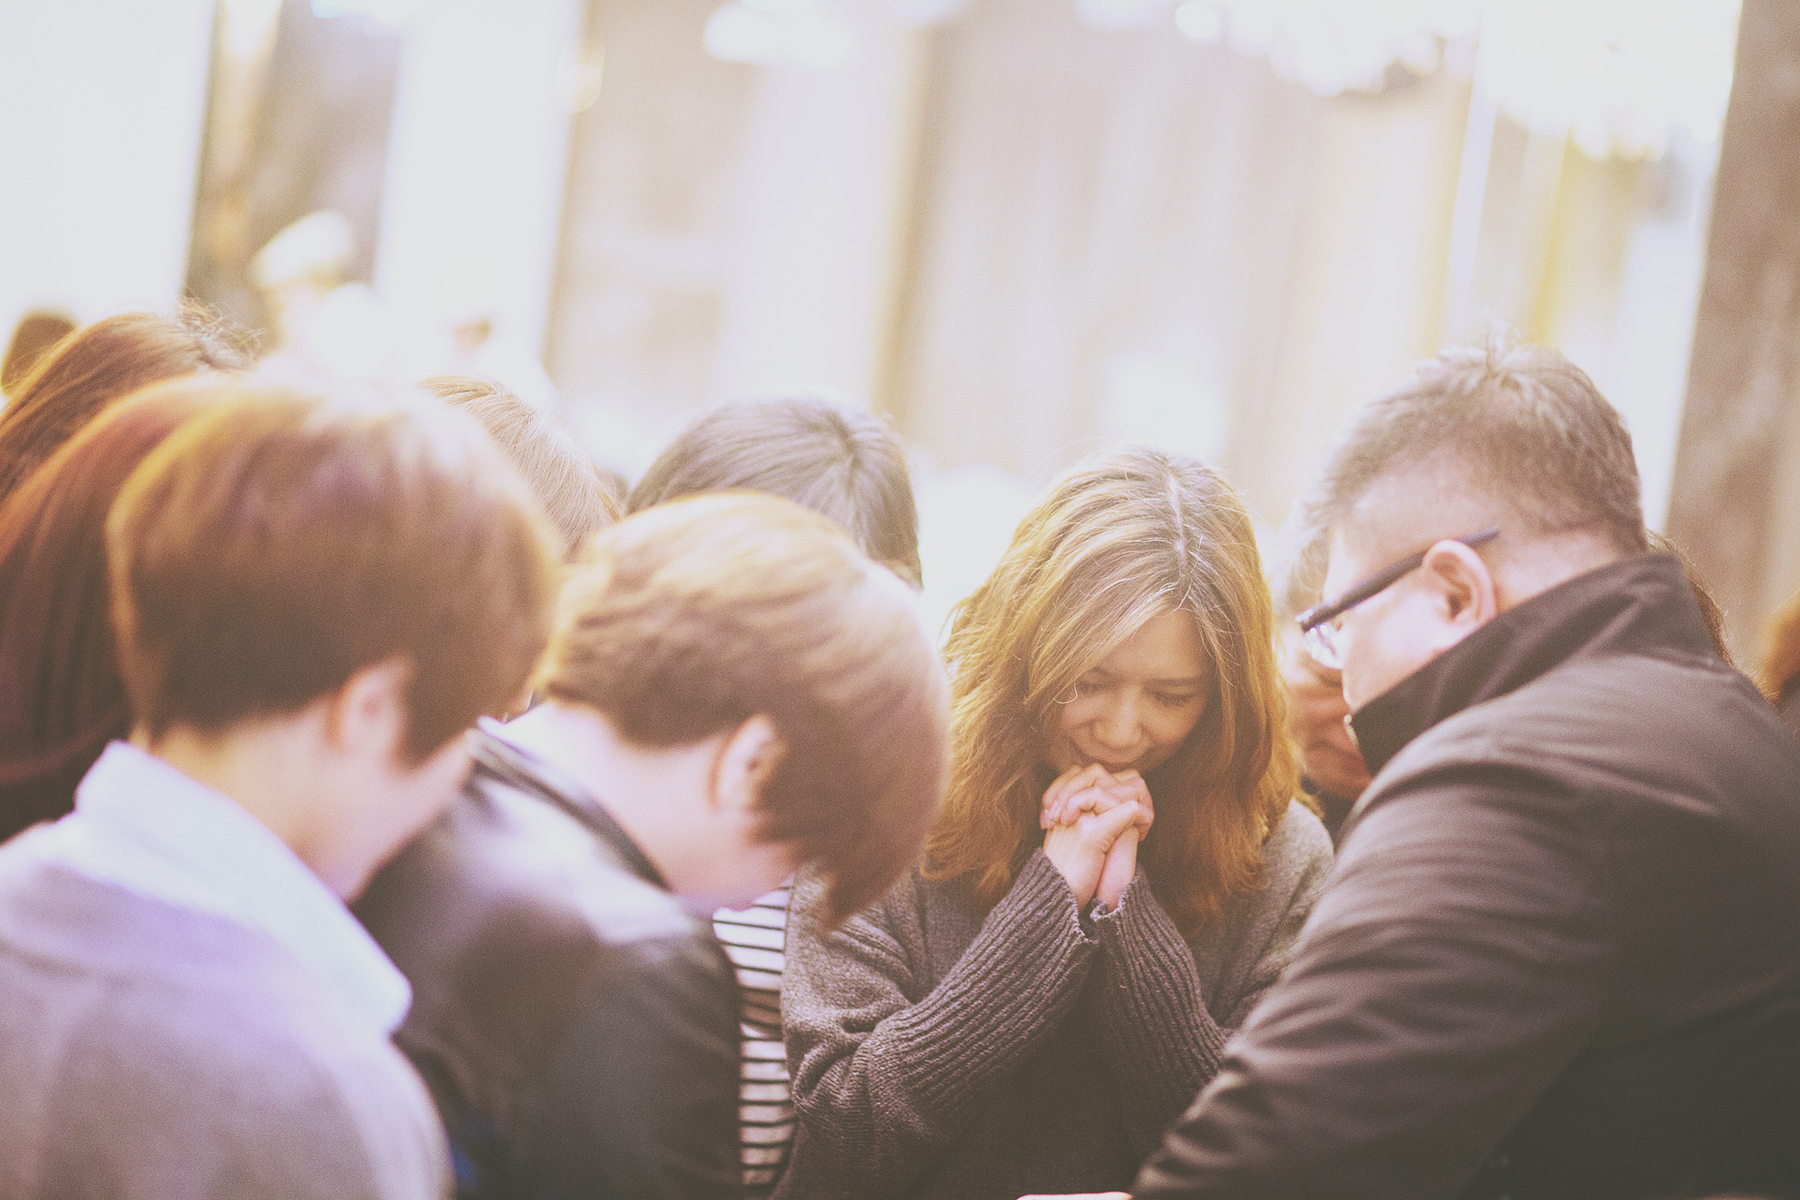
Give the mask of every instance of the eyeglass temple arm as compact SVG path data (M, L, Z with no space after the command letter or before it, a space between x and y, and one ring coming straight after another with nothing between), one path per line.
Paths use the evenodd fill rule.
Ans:
M1303 633L1331 619L1389 586L1402 576L1421 566L1430 548L1419 552L1391 565L1357 586L1334 602L1316 605L1299 614L1296 619ZM1471 547L1481 544L1497 536L1500 530L1496 527L1468 536L1449 539Z

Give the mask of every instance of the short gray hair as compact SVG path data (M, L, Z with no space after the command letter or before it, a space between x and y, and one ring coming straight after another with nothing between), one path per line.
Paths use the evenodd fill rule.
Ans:
M1334 447L1320 481L1302 503L1302 538L1327 536L1377 481L1406 468L1448 459L1466 476L1471 490L1505 510L1527 535L1543 536L1578 531L1602 535L1624 555L1648 550L1632 441L1623 419L1583 372L1555 349L1519 343L1507 333L1496 333L1483 346L1450 348L1419 365L1411 382L1362 408Z

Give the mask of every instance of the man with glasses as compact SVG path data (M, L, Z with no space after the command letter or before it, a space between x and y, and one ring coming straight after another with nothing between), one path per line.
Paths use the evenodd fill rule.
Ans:
M1800 751L1749 683L1719 659L1678 560L1648 551L1630 442L1622 420L1582 372L1554 351L1497 343L1483 350L1445 352L1405 387L1364 409L1340 443L1303 513L1331 550L1322 603L1300 617L1316 656L1341 669L1352 729L1375 778L1349 818L1335 871L1286 975L1232 1042L1224 1069L1140 1174L1137 1197L1613 1197L1800 1194Z

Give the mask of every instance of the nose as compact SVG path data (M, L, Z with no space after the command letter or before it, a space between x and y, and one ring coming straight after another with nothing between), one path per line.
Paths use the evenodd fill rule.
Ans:
M1094 734L1097 742L1106 747L1123 751L1132 749L1138 740L1139 727L1138 698L1129 691L1116 697L1097 718L1094 724Z

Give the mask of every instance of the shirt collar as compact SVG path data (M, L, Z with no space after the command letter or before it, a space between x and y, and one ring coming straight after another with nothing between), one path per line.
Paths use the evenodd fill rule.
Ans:
M227 797L185 775L167 763L125 742L112 742L78 785L75 813L47 831L39 851L89 877L192 910L210 913L263 932L313 972L348 1008L385 1035L401 1023L412 1000L408 982L335 895L272 831Z

